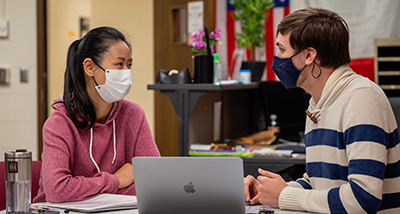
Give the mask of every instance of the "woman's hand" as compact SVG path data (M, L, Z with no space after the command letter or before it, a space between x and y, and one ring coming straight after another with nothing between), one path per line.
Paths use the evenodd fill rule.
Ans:
M126 163L119 169L113 174L118 178L119 182L119 187L117 188L121 189L126 187L134 183L134 179L133 168L132 164L128 163Z

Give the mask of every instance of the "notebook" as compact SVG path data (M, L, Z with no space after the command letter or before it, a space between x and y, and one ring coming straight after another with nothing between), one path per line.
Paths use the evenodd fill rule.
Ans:
M104 211L109 211L127 209L132 209L137 208L137 200L136 196L115 194L110 194L104 193L96 196L87 200L71 202L57 203L52 203L48 202L38 203L33 204L32 207L36 209L53 210L59 210L63 208L64 212L59 212L64 214L65 210L71 211L75 211L88 213Z
M242 214L246 213L244 200L243 165L242 159L238 157L133 157L132 162L134 172L139 214L181 213L202 214L206 213L209 214L219 213Z

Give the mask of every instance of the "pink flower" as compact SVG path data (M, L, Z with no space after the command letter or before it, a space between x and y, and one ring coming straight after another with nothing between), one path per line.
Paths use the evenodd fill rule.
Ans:
M219 40L221 38L221 34L222 30L220 29L216 29L210 33L210 38L212 39Z
M192 45L194 48L199 49L204 49L202 48L206 47L206 43L204 41L200 40L195 40Z
M206 43L205 32L201 29L200 28L198 32L192 32L188 40L192 47L194 47L190 50L195 54L199 54L202 55L207 54L206 45ZM215 31L211 31L209 38L210 46L212 50L213 48L215 43L220 43L219 41L221 37L221 34L222 30L218 29L213 30ZM213 49L212 52L214 52Z

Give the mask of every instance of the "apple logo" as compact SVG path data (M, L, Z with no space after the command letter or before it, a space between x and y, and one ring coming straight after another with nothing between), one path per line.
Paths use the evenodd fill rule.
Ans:
M186 193L194 193L195 191L194 186L191 181L189 184L184 185L184 189Z

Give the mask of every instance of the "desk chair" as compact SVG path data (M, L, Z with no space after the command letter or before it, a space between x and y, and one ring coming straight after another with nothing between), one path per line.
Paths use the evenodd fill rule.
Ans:
M32 172L31 191L31 201L35 198L38 193L39 187L39 183L41 168L41 161L32 161ZM5 210L6 208L6 200L5 173L5 163L4 161L0 161L0 206L0 210Z
M303 89L299 88L286 89L281 82L274 82L268 81L266 82L260 82L261 98L263 105L263 111L265 119L266 124L271 124L270 115L273 114L277 115L277 121L280 128L279 138L289 141L295 142L299 142L303 139L300 133L304 133L305 127L306 116L305 111L308 107L311 96L304 91Z
M400 133L399 125L400 127L400 97L389 97L388 99L390 103L396 119L397 123L397 125Z

